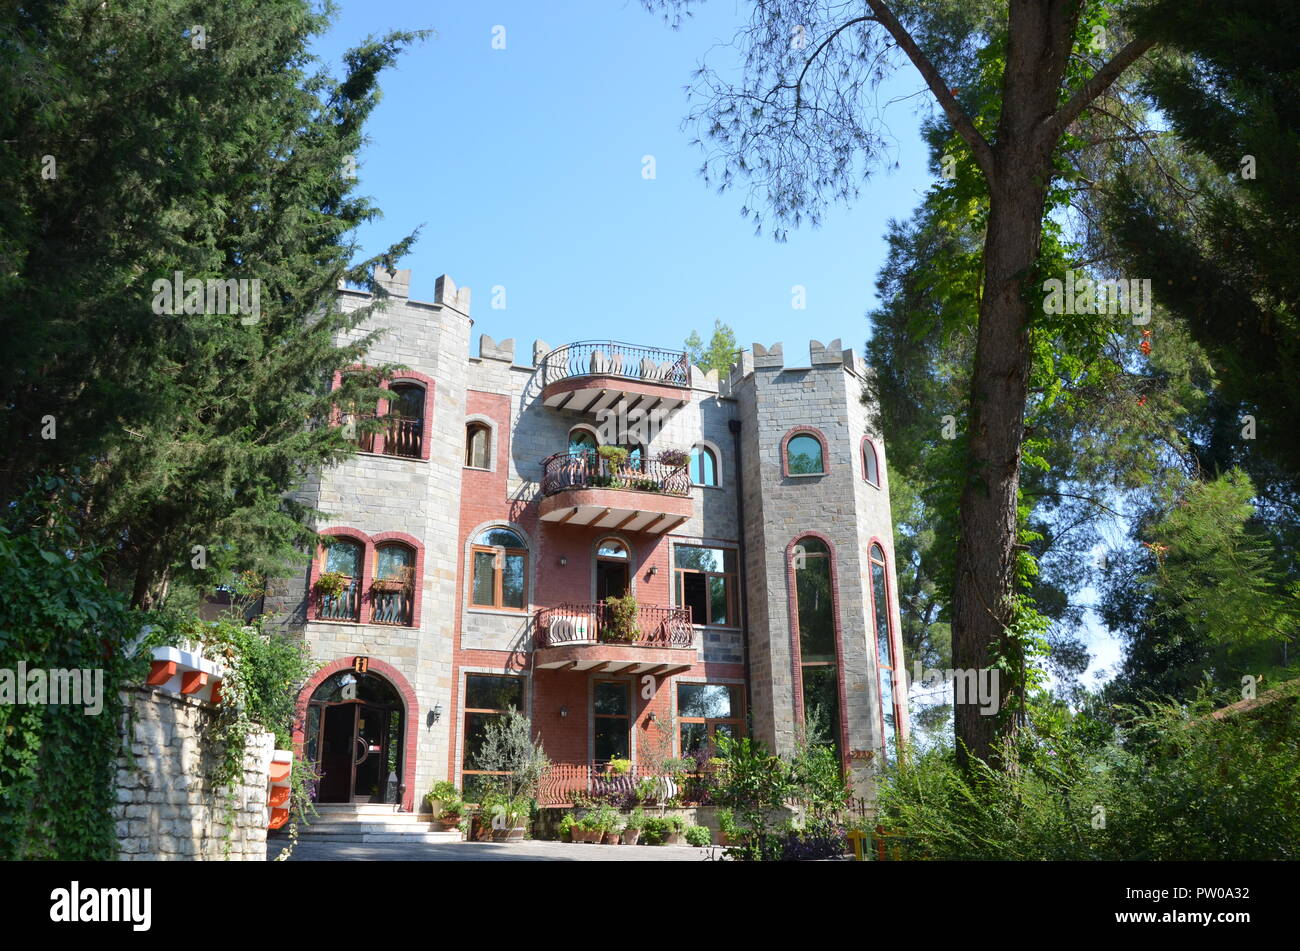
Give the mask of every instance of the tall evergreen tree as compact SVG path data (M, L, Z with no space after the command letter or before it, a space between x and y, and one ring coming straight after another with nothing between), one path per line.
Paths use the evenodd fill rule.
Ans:
M271 572L308 539L307 513L284 497L310 467L337 462L353 449L345 434L328 425L335 402L375 405L381 373L345 374L342 393L327 392L336 371L361 362L373 337L355 330L371 309L341 314L335 302L340 281L349 280L384 296L370 275L375 264L391 266L412 238L367 261L354 262L350 233L379 212L353 192L364 123L379 99L377 78L416 34L398 33L367 41L347 55L345 76L337 81L314 65L306 45L329 24L306 0L114 0L108 4L87 1L9 6L0 18L0 203L0 380L0 496L11 498L41 472L57 472L79 484L85 501L81 529L106 547L110 574L139 607L157 604L175 579L210 586L234 566ZM206 289L208 280L250 282L242 311Z

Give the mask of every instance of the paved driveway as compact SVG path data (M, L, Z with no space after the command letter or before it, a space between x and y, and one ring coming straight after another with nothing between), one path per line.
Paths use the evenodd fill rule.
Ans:
M721 859L721 847L701 848L686 846L613 846L529 840L510 844L479 842L388 844L353 844L312 841L299 843L289 861L337 861L360 860L415 861L670 861L687 862L707 860L711 856ZM284 845L284 840L273 841L268 846L268 859L274 859Z

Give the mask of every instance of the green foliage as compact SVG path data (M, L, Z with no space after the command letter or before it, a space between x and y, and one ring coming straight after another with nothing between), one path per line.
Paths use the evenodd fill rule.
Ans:
M729 373L731 366L735 362L738 350L735 334L731 327L720 320L715 318L714 330L706 348L699 334L693 330L685 341L688 361L705 372L716 369L721 376Z
M1295 859L1300 853L1300 748L1293 740L1300 723L1300 683L1293 682L1251 710L1213 712L1207 694L1188 704L1166 702L1124 710L1121 729L1115 733L1090 717L1050 706L1035 711L1031 726L1007 760L1011 768L995 771L980 763L974 776L963 775L949 752L932 750L891 767L881 786L879 820L887 830L891 850L911 859L1018 860L1226 860Z
M18 666L102 672L102 709L90 716L88 706L0 703L0 860L104 860L116 858L117 844L111 812L123 711L119 691L128 684L144 680L148 651L141 648L152 617L129 609L124 598L107 587L103 579L103 552L87 544L80 530L85 505L82 496L61 479L44 478L0 514L0 618L0 668L16 672Z
M710 831L707 827L695 825L691 825L685 829L684 835L688 844L697 847L706 847L712 844L712 836Z
M370 271L405 254L413 237L368 260L353 263L353 231L378 215L347 171L364 145L363 125L378 101L377 78L420 33L396 33L368 40L349 53L341 80L319 71L307 48L329 25L329 11L302 0L218 0L197 10L189 0L116 0L109 4L8 5L0 20L0 246L0 402L0 498L13 498L37 473L73 471L85 501L79 529L89 544L100 544L107 577L139 607L157 606L176 590L209 592L239 568L274 577L312 541L310 512L287 496L308 467L334 465L356 450L352 438L329 422L335 406L373 413L384 369L345 374L340 392L327 391L335 372L363 361L375 335L357 330L374 308L344 313L336 304L340 279L382 294ZM179 270L185 280L259 280L259 314L159 312L155 281L170 282ZM195 48L181 26L199 21L207 28L206 47ZM55 177L41 176L41 152L57 161ZM52 420L56 438L42 438Z
M610 596L606 598L605 603L609 610L609 618L602 633L609 639L616 642L630 643L636 640L640 632L638 603L636 597L630 592L623 596Z
M491 816L499 806L510 822L529 814L532 801L536 799L540 782L550 763L539 740L534 740L529 718L511 707L504 716L494 718L487 724L475 762L475 769L505 773L486 782L480 813Z
M625 821L625 826L626 831L631 832L638 831L645 828L647 820L647 816L644 810L638 807L630 812Z

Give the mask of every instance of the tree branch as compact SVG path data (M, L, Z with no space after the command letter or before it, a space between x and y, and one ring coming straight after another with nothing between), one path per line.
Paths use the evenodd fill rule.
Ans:
M976 162L988 181L992 183L994 172L994 158L992 148L954 96L936 68L919 48L911 36L894 15L888 4L880 0L867 0L868 6L918 70L943 109L950 123L971 149Z
M1062 105L1048 121L1046 128L1047 136L1053 141L1059 139L1069 125L1077 119L1085 107L1103 92L1134 62L1155 44L1154 38L1138 38L1129 42L1110 60L1101 67L1066 103Z

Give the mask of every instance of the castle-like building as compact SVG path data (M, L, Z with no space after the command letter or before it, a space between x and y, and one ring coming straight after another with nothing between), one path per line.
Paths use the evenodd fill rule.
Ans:
M320 802L399 801L410 811L435 781L449 779L473 794L484 727L511 707L526 712L558 775L579 786L592 767L621 758L650 773L666 758L699 755L720 734L751 735L780 752L790 752L805 725L835 746L859 796L869 794L874 767L906 737L905 701L895 684L901 649L884 445L862 401L866 365L852 351L812 341L806 359L787 359L780 344L743 351L729 373L703 372L678 351L606 341L531 346L531 354L483 335L471 357L470 291L441 276L431 303L409 300L409 270L380 274L389 301L362 329L387 328L369 359L407 367L384 384L393 396L377 407L378 429L341 414L336 424L354 427L361 451L340 465L312 476L300 499L329 515L318 527L322 543L300 577L276 584L269 608L304 635L321 669L300 693L299 740L322 774L317 795ZM339 290L345 310L372 304L366 292Z

